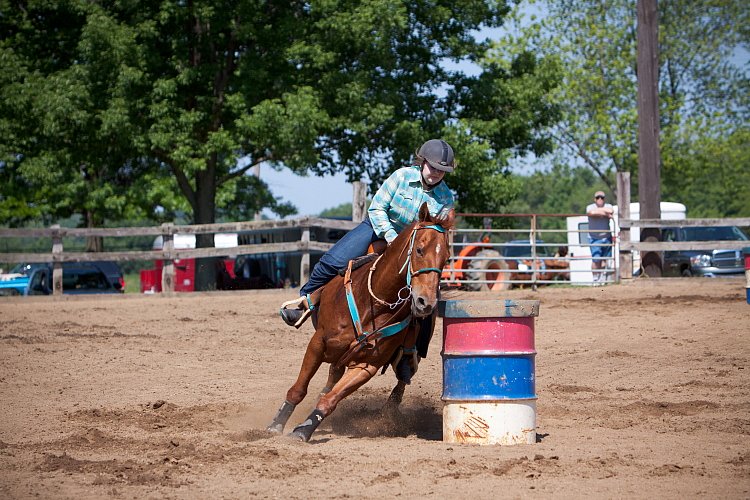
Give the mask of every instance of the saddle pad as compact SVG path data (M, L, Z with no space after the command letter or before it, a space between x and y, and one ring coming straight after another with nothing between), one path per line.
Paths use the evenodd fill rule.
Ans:
M370 253L363 256L358 257L352 260L352 271L356 270L366 264L370 263L378 257L378 254L374 253ZM338 272L339 276L344 276L348 267L343 267Z

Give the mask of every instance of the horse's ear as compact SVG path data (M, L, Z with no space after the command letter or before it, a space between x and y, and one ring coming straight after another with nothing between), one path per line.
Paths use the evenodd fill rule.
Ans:
M419 212L419 220L420 222L431 221L432 219L429 210L427 202L424 202L421 206Z

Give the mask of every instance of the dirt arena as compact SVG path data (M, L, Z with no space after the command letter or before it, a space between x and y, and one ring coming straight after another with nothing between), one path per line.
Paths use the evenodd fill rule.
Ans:
M341 404L306 444L268 435L264 430L293 381L313 327L296 332L278 319L277 305L295 294L288 290L188 294L171 297L143 296L52 298L10 298L0 301L0 498L349 498L431 497L435 498L608 497L661 498L750 498L750 306L745 301L744 280L683 280L641 280L631 284L601 288L563 288L504 292L502 298L541 299L540 317L536 321L537 444L516 446L455 445L441 442L441 337L437 333L404 402L401 419L390 420L379 412L395 380L391 372L378 377ZM307 416L326 373L325 367L311 385L311 396L292 417L292 426Z

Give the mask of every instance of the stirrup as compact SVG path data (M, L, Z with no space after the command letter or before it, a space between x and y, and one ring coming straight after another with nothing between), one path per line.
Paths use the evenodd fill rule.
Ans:
M309 294L308 294L283 303L280 308L280 313L285 309L294 309L303 310L304 312L296 322L291 325L298 329L302 326L307 319L311 316L315 307L312 303Z

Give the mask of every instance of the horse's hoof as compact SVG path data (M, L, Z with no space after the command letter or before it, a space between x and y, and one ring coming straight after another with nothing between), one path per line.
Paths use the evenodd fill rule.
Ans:
M298 431L294 431L290 433L289 432L288 437L291 439L302 442L309 442L310 437L306 436L306 434L302 432Z
M273 434L280 435L283 433L283 425L274 423L274 424L269 425L266 429L268 432Z
M383 406L382 411L382 415L387 418L391 420L396 421L400 420L403 416L400 410L398 403L388 402Z

